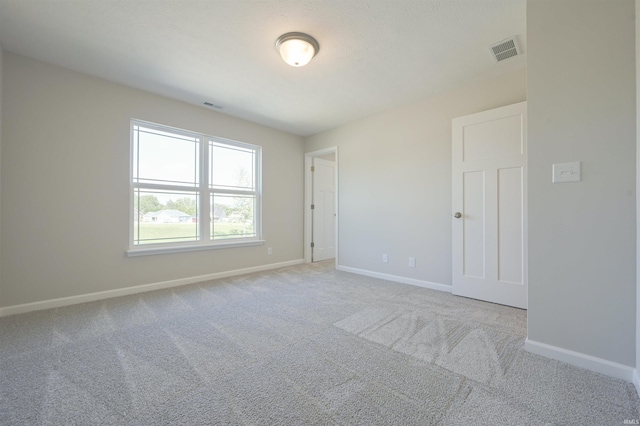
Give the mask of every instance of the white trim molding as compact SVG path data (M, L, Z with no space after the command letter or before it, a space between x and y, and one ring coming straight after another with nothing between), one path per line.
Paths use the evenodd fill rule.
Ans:
M312 203L313 193L311 169L313 158L327 155L333 153L335 156L335 207L336 213L334 234L335 248L335 262L336 268L338 267L339 251L339 159L338 146L333 146L314 151L305 153L305 191L304 196L305 200L304 217L304 259L305 263L312 263L312 254L310 245L312 240L312 228L311 211L310 207Z
M242 241L227 241L223 243L218 242L216 243L196 244L180 246L158 246L146 245L140 248L134 248L126 251L127 256L129 257L166 254L195 251L231 248L264 245L265 240L244 240Z
M638 374L638 369L634 369L633 372L633 383L635 387L638 394L640 395L640 378Z
M184 278L117 289L61 298L5 307L0 308L0 317L72 305L123 296L180 286L240 275L292 266L304 263L303 259L294 260L251 267Z
M338 265L335 269L342 271L381 279L415 286L449 293L453 292L451 286L417 279L399 276L383 273Z
M636 370L632 367L592 356L539 342L533 341L527 338L524 345L526 351L549 358L558 360L582 368L624 380L635 384L637 376Z

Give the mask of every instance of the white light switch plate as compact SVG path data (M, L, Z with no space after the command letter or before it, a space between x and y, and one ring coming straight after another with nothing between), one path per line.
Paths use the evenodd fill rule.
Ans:
M555 183L573 182L577 182L581 181L581 162L571 162L569 163L563 163L553 164L553 169L552 182Z

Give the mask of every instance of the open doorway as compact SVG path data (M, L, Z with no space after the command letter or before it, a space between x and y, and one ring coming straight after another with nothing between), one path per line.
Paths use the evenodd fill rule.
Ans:
M334 259L337 266L338 252L338 150L336 146L305 154L305 226L304 257L306 263Z

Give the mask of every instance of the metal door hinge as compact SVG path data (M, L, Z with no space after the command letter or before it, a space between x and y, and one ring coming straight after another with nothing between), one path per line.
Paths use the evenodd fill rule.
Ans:
M315 205L313 204L311 204L311 209L314 210L315 209Z
M315 170L315 166L311 166L311 172L314 172Z
M314 248L314 242L311 242L311 248Z

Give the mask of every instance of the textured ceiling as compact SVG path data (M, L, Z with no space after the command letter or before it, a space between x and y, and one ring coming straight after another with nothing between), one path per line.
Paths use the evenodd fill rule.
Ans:
M207 101L224 106L221 112L301 135L309 135L413 101L453 87L496 76L526 66L525 0L306 0L284 1L212 0L0 0L0 43L5 50L201 106ZM291 31L307 32L320 42L320 52L306 67L295 68L285 65L273 47L278 35ZM488 45L517 34L525 54L496 64L488 51Z

